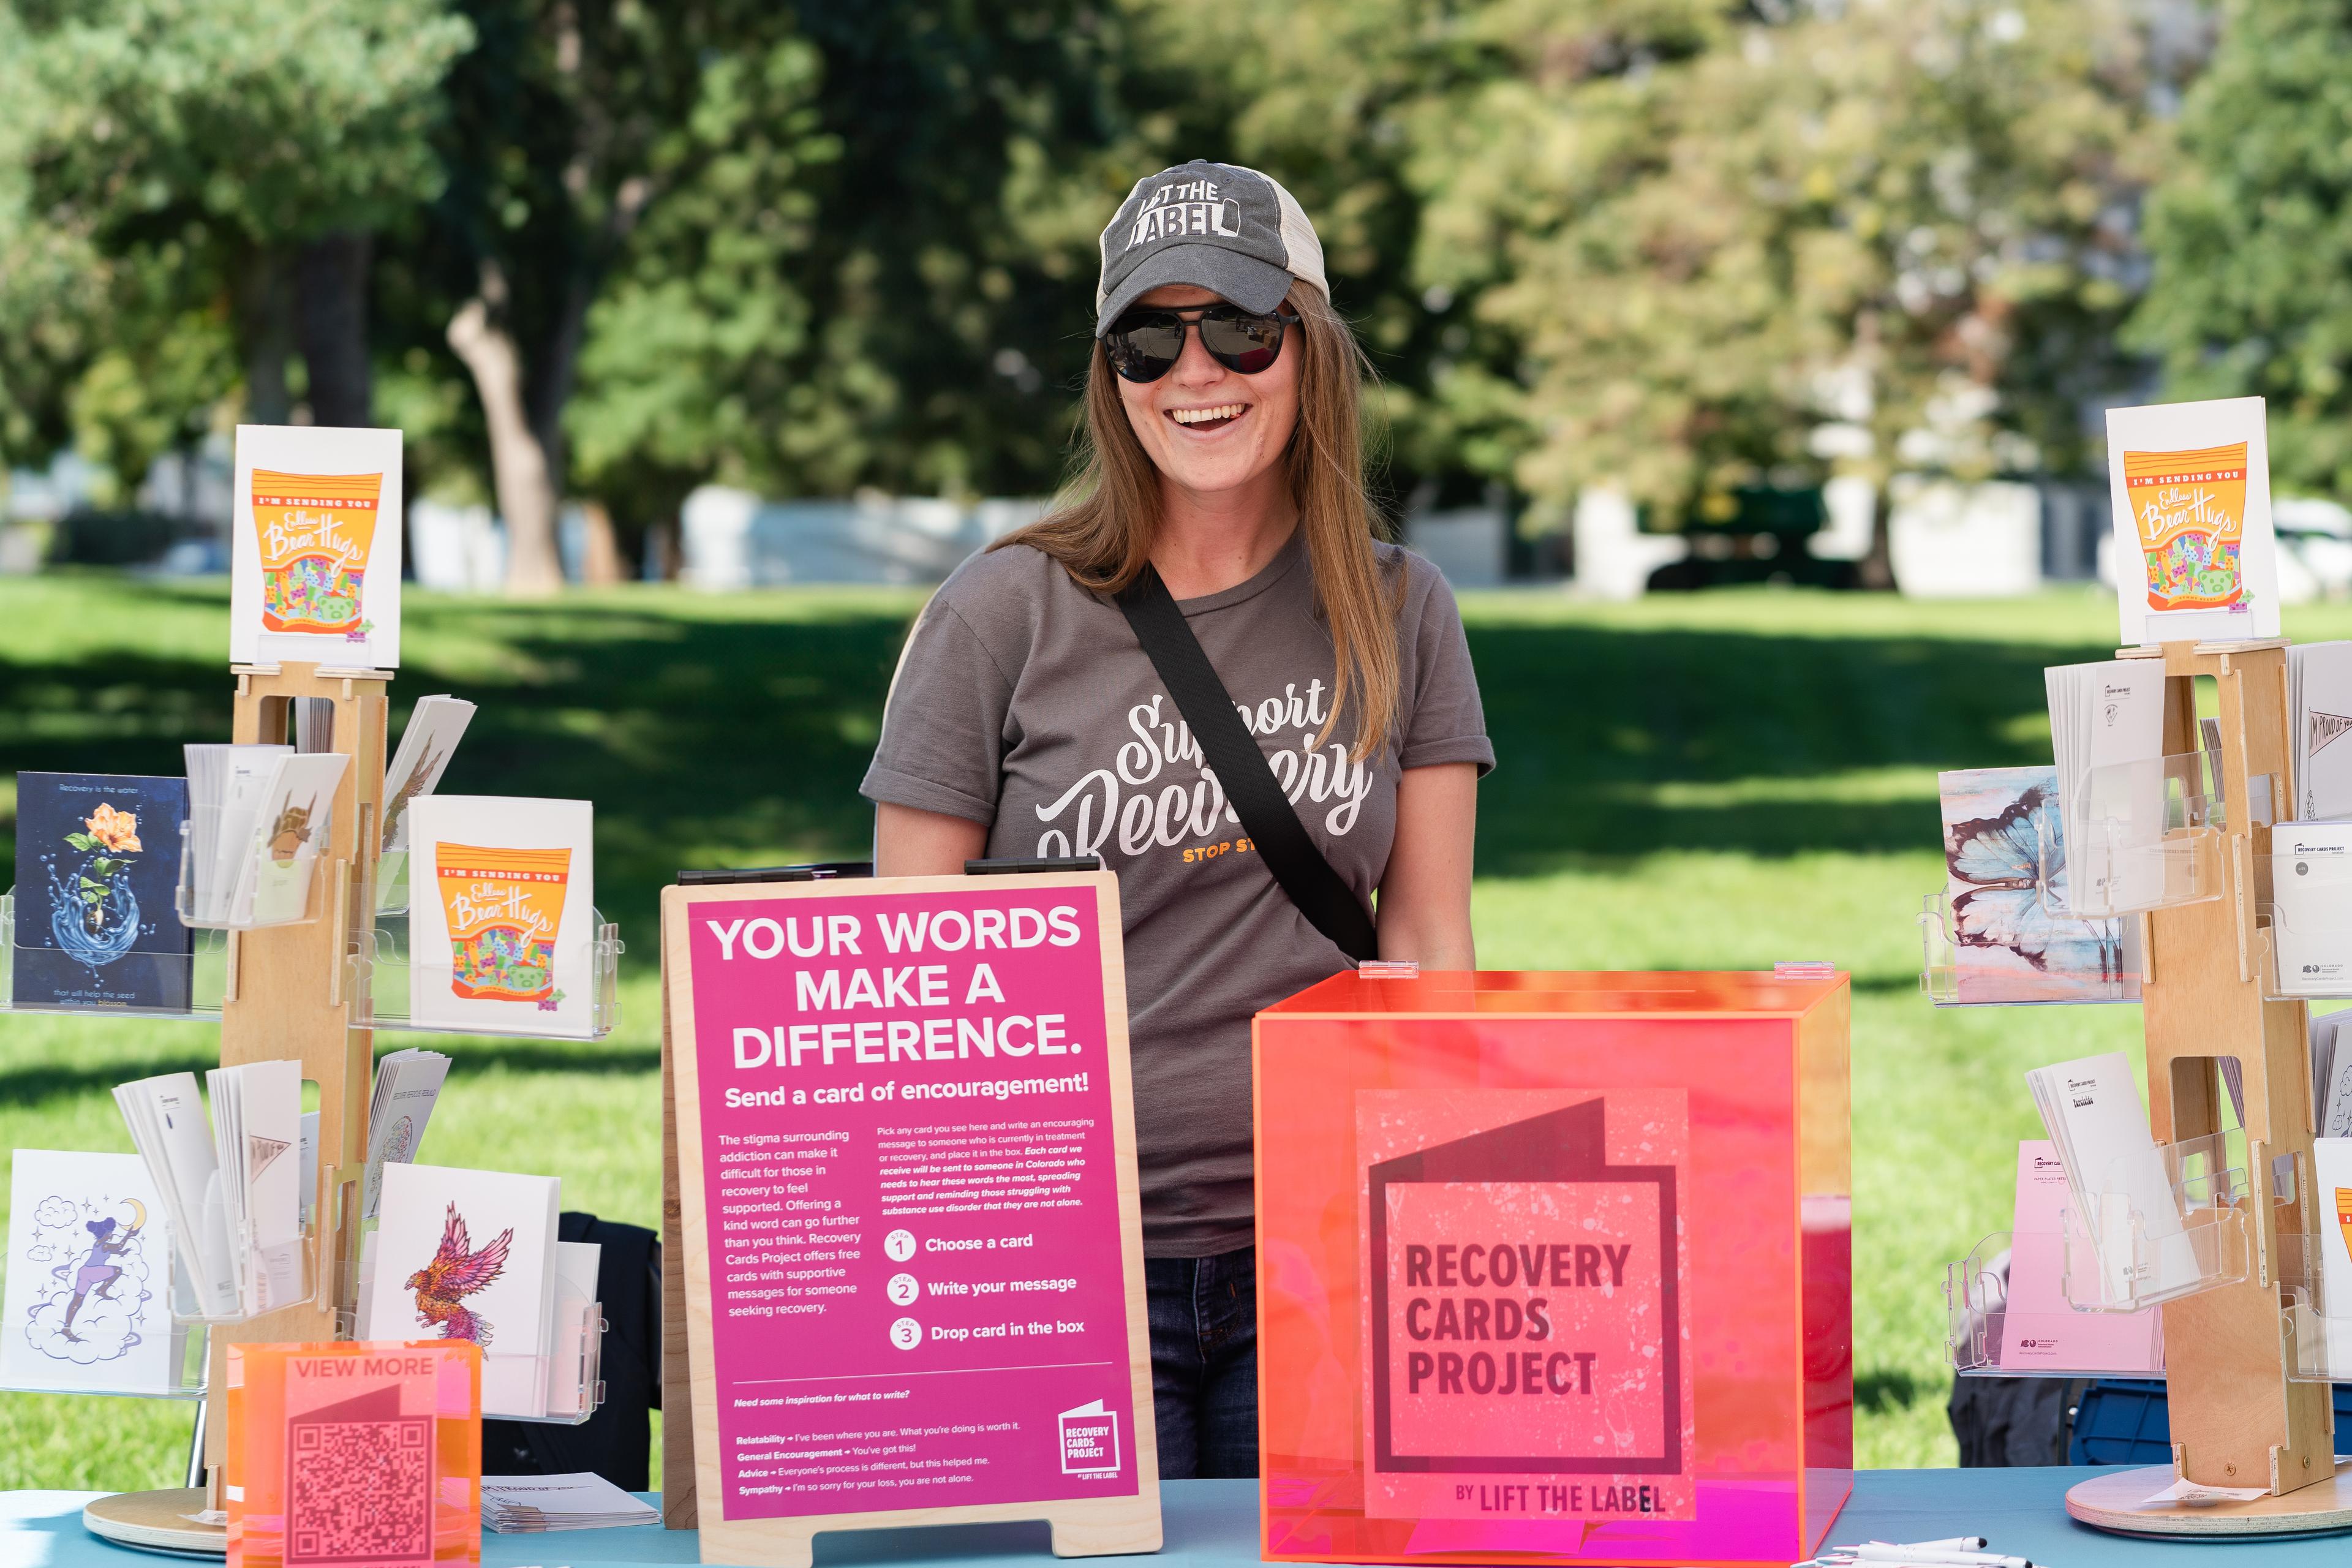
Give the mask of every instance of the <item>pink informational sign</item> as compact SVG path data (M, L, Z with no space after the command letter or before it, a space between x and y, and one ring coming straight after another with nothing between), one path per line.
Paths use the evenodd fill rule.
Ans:
M1682 1205L1687 1199L1688 1113L1680 1089L1465 1091L1439 1096L1363 1090L1358 1098L1359 1150L1365 1178L1366 1514L1380 1518L1688 1520L1695 1517L1693 1417Z
M781 889L673 889L666 929L702 1513L729 1522L1136 1497L1150 1480L1149 1406L1139 1412L1135 1351L1149 1342L1129 1310L1135 1205L1115 888L1106 876L835 882Z

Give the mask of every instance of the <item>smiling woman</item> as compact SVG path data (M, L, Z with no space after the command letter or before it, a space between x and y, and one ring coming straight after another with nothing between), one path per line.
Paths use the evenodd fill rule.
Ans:
M1104 232L1083 466L1069 495L1045 519L961 566L923 612L904 654L864 793L877 803L877 864L883 875L955 873L968 858L1097 856L1119 875L1161 1476L1256 1474L1251 1019L1257 1011L1377 952L1439 970L1474 967L1468 905L1477 775L1494 763L1460 620L1444 580L1426 562L1376 539L1364 486L1358 420L1362 355L1329 300L1318 241L1295 200L1261 173L1196 162L1140 180Z

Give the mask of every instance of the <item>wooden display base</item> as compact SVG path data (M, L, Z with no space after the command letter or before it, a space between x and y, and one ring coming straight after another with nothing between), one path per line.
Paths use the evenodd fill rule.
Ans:
M188 1518L210 1507L203 1487L121 1493L100 1499L87 1505L83 1513L84 1524L93 1534L118 1545L189 1557L224 1558L227 1550L225 1526L203 1524Z
M2154 1538L2243 1539L2326 1535L2352 1531L2352 1476L2341 1474L2284 1495L2269 1495L2249 1501L2196 1505L2175 1502L2149 1504L2144 1500L2169 1487L2176 1476L2171 1466L2157 1466L2106 1474L2080 1483L2069 1490L2064 1502L2068 1514L2079 1522L2108 1532Z

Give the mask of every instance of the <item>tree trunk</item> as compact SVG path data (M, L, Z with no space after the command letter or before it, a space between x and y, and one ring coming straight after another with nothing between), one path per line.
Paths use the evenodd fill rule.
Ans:
M608 508L601 501L591 500L583 502L581 508L584 524L585 541L582 575L585 584L608 587L628 580L625 558L619 545L617 533Z
M292 411L287 376L287 362L295 346L289 269L281 254L265 248L253 251L235 287L235 315L243 364L246 396L245 422L261 425L289 424Z
M447 341L473 378L484 416L491 450L494 487L499 511L506 524L508 547L507 592L513 596L546 596L559 592L563 582L556 535L559 496L555 473L526 408L521 356L511 333L494 313L505 298L504 277L493 267L484 268L482 290L456 313L446 330Z
M372 368L369 356L368 299L372 236L343 230L322 237L304 247L296 263L298 330L309 379L309 403L314 425L362 427L372 425Z
M1879 478L1874 487L1873 535L1870 548L1856 566L1856 584L1864 590L1883 592L1891 591L1896 587L1891 565L1892 475Z

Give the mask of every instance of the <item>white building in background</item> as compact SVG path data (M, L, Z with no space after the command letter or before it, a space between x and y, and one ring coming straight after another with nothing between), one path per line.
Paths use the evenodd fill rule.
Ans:
M973 551L1044 514L1045 499L997 498L965 503L929 498L897 498L868 492L848 500L766 500L748 491L706 485L689 494L680 512L682 580L711 592L800 584L921 584L940 582Z

